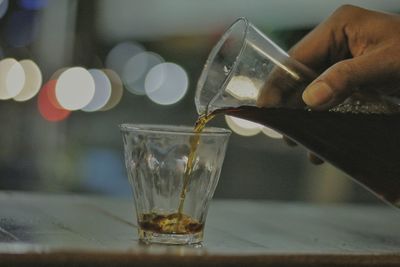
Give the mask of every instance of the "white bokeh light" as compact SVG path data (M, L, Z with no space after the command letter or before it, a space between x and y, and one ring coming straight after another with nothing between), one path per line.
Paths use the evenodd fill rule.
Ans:
M110 98L112 89L111 87L111 83L109 79L106 74L102 71L97 69L89 69L88 71L92 76L95 83L95 93L93 99L81 110L89 112L96 111L104 107L107 103Z
M276 139L280 139L284 137L279 133L272 129L268 127L262 127L262 132L269 137Z
M145 80L146 76L150 69L164 61L162 57L155 53L151 52L141 52L128 60L123 68L122 77L121 77L126 88L129 92L139 95L146 95L145 88Z
M167 62L168 63L162 63L153 67L148 73L145 80L145 90L148 97L154 102L161 105L170 105L176 103L183 98L187 91L188 87L188 76L184 69L180 66L176 64Z
M236 99L244 101L245 100L254 100L257 98L258 94L258 90L256 86L251 79L245 76L234 76L231 80L227 86L226 91L236 98Z
M22 90L24 86L25 82L25 73L23 68L19 62L12 58L6 58L0 61L0 99L4 99L3 100L12 98L18 95Z
M227 115L225 115L225 118L226 122L232 131L240 135L245 136L252 136L256 135L260 133L263 127L262 125L246 120Z
M106 111L111 109L115 107L120 101L122 97L123 93L123 87L122 82L120 78L117 73L112 70L108 69L101 69L108 78L111 84L111 95L107 103L104 107L99 110L104 111Z
M56 88L56 98L59 104L64 108L68 110L77 110L81 109L87 105L91 101L94 96L95 90L95 83L93 79L91 74L85 69L81 67L72 67L62 73L59 77L57 81Z
M137 54L141 53L142 52L146 50L140 44L132 42L121 42L113 47L108 54L106 58L105 63L106 67L115 71L117 74L122 75L123 69L128 60Z
M14 100L19 101L26 101L30 99L36 95L39 91L41 87L42 81L42 74L39 68L36 64L36 63L31 60L22 60L18 63L20 63L24 71L25 75L25 83L23 88L20 93L16 96L15 95Z

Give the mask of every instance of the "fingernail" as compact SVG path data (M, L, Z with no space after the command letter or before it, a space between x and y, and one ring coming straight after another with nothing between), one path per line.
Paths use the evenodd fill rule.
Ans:
M308 87L303 93L302 96L303 100L308 106L315 107L326 103L331 100L333 96L333 92L332 90L326 83L322 82L316 82Z

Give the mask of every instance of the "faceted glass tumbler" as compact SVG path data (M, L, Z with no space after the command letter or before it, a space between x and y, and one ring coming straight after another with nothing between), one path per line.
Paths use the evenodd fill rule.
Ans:
M193 132L193 127L179 126L121 124L120 128L122 133L125 153L125 160L128 176L133 192L139 231L139 238L146 243L187 244L193 244L202 242L205 223L209 205L218 182L230 134L230 130L210 127L205 129L199 134ZM192 167L189 176L187 169L190 156L192 156ZM184 192L184 201L182 201L182 192Z

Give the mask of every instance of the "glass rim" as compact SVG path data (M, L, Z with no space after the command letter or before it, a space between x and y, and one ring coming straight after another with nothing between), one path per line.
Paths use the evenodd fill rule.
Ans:
M240 49L234 61L233 67L229 70L228 74L221 85L221 88L225 89L227 83L231 78L233 74L236 70L241 57L246 46L246 42L245 41L247 37L249 30L250 24L249 20L245 17L240 17L236 20L235 20L225 33L223 35L220 40L221 42L220 47L225 42L235 27L240 26L238 25L244 23L244 31L240 41Z
M232 67L229 71L224 80L221 84L219 90L225 90L227 83L231 78L233 74L236 70L241 57L245 48L245 41L247 37L249 30L250 24L249 20L245 17L239 17L232 23L222 35L220 39L212 49L206 61L206 66L203 70L198 81L196 95L200 93L203 88L208 76L208 73L211 67L212 63L219 52L221 48L236 27L244 22L244 30L240 42L240 49L233 63ZM214 101L212 97L205 108L207 113L208 105ZM201 98L195 97L195 100ZM197 107L200 103L196 103Z
M195 127L184 125L177 125L155 124L142 124L128 123L124 123L119 125L120 130L124 132L152 133L164 134L187 135L192 136L196 135L205 136L228 136L232 133L229 129L217 127L205 127L201 133L197 133L193 131Z

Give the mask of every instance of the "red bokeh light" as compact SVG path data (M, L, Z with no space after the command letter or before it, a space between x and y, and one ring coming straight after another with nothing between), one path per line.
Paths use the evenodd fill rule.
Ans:
M49 121L54 122L60 121L66 119L70 115L71 111L61 108L57 101L55 97L55 92L56 80L50 80L43 86L39 93L38 98L38 107L39 111L43 118Z

